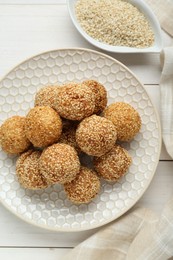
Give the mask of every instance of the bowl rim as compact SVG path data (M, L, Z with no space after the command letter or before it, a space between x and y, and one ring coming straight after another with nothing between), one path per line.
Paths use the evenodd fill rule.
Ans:
M144 13L150 23L151 26L154 33L155 38L155 42L153 46L145 48L136 48L124 46L114 46L103 43L96 40L87 34L83 29L77 19L75 13L75 9L74 5L77 0L66 0L67 5L69 14L72 21L77 30L89 43L102 50L114 53L160 53L163 47L163 43L161 33L161 28L158 20L156 16L147 3L146 3L142 0L128 0L128 2L138 7L139 10Z

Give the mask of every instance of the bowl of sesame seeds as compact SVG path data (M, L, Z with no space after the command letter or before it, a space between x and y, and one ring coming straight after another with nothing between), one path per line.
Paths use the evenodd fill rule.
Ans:
M144 1L132 0L127 1L125 0L99 0L95 1L91 0L67 0L68 10L73 23L80 34L89 42L93 45L99 48L110 52L121 53L159 53L162 48L162 41L160 25L156 17L148 5Z

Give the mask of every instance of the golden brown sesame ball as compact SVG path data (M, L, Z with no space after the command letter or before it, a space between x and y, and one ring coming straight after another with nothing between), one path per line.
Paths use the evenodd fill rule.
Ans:
M78 173L80 169L80 162L77 153L73 147L69 145L65 144L61 144L59 143L51 146L50 146L44 150L40 158L40 162L39 163L41 172L49 182L54 183L58 183L63 184L70 181L74 179Z
M8 153L13 154L17 154L23 152L28 149L31 144L27 138L25 134L25 117L17 116L13 116L5 121L0 128L0 144L3 150Z
M42 174L40 173L39 164L38 164L40 156L41 156L41 151L39 151L29 150L21 155L18 159L16 163L16 172L18 179L19 182L24 188L36 190L38 189L42 189L48 187L48 184L46 180Z
M30 110L26 117L25 132L27 137L35 147L44 147L52 144L55 142L57 142L61 134L62 130L62 122L60 117L55 110L54 111L51 107L45 106L37 106Z
M81 167L80 170L75 179L70 182L69 182L64 185L65 191L66 192L69 199L70 200L75 203L78 204L84 203L88 203L97 195L100 190L100 181L98 177L94 171L85 167Z
M42 88L36 93L35 100L35 106L49 106L56 110L57 106L57 96L59 92L60 87L58 86L47 86Z
M89 155L96 156L100 156L104 154L110 150L114 145L116 141L117 137L117 134L116 129L112 122L109 120L99 116L93 115L83 120L79 125L76 132L76 141L82 151Z
M115 145L109 152L104 155L100 157L94 157L93 164L94 162L94 167L97 173L106 180L109 181L115 181L117 180L126 173L132 161L131 157L125 149L118 145Z
M95 95L95 107L94 114L100 114L105 108L107 104L107 92L104 86L98 82L94 80L85 80L83 83L89 87L93 92Z
M61 88L58 97L58 105L57 110L61 116L67 119L74 120L80 120L93 114L95 107L95 96L93 92L84 84L76 83L70 83L65 86L65 87Z
M64 130L62 133L58 142L61 143L67 144L72 146L73 147L74 147L78 154L82 151L81 150L77 144L76 141L76 127L74 126L73 126L69 127L70 128Z
M141 127L141 119L139 113L130 105L126 103L122 102L118 102L110 105L105 109L104 113L104 117L112 121L116 128L117 132L117 139L120 141L128 141L134 138L134 137L139 131Z

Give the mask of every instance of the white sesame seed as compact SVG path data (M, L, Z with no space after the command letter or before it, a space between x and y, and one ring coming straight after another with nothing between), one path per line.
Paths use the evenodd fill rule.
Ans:
M110 45L117 46L125 46L141 48L145 48L153 45L154 41L154 35L150 25L148 21L142 12L136 7L126 1L122 0L78 0L75 7L76 15L79 22L81 26L84 30L89 35L100 42L106 43Z

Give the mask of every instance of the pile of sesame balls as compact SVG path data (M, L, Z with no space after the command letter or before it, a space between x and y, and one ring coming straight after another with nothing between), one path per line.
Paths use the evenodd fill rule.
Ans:
M117 102L107 106L107 93L105 87L100 83L94 80L86 80L80 83L71 82L60 86L46 86L42 88L36 93L34 106L25 117L19 116L14 116L6 120L0 127L0 145L6 153L19 155L16 164L16 172L19 182L24 188L33 190L44 189L51 185L58 184L62 184L69 200L77 204L90 202L100 191L100 177L109 182L115 182L127 172L132 161L131 157L125 149L117 143L131 141L139 131L141 126L141 119L138 112L129 104L122 102ZM81 164L81 156L85 154L92 157L93 165L92 169Z

